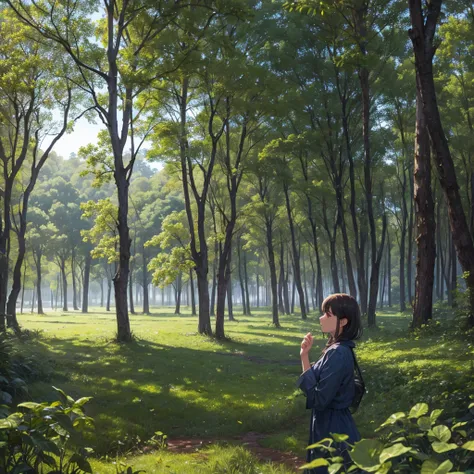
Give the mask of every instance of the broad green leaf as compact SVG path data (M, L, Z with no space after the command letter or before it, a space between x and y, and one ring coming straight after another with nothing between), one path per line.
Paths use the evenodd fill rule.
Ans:
M343 466L343 464L339 463L335 463L328 467L328 474L337 474Z
M458 430L456 429L464 426L468 423L466 422L460 422L456 423L454 426L453 425L451 429L454 430Z
M363 439L356 443L353 450L351 452L351 458L357 466L370 472L376 471L380 465L379 457L383 450L384 446L380 441L373 439Z
M474 451L474 441L469 441L462 445L462 448L467 450Z
M322 458L318 458L302 466L301 467L300 469L310 469L329 465L329 463L326 459Z
M74 407L81 407L85 404L89 402L93 397L82 397L74 402Z
M447 426L443 425L438 425L434 427L428 433L429 438L435 438L435 440L437 440L441 442L447 442L450 440L451 436L451 432Z
M388 460L395 457L402 455L412 450L410 449L412 448L402 445L404 444L398 443L384 449L380 455L380 463L383 464Z
M451 451L458 448L458 446L454 443L438 442L436 441L432 443L432 446L433 450L437 453L442 453L446 452Z
M26 408L32 410L33 410L44 407L41 404L33 402L26 402L16 405L19 407Z
M421 470L421 474L446 474L450 471L453 466L450 461L446 461L439 465L434 459L429 459L423 463Z
M22 421L22 418L19 413L15 413L11 415L4 419L0 420L0 429L14 429L18 427Z
M451 461L447 460L438 466L438 467L434 472L434 474L446 474L450 472L453 467L453 465Z
M429 406L425 403L419 403L412 407L412 408L409 413L408 418L419 418L424 415L429 411Z
M57 445L52 441L46 438L39 433L34 432L30 434L31 439L37 448L38 448L42 451L50 452L58 456L62 455Z
M74 404L74 399L68 395L61 389L54 386L52 386L53 389L59 393L60 397L63 402L64 403L69 406Z
M406 414L403 412L398 412L393 414L377 429L379 429L387 425L391 425L402 419L406 417Z
M350 437L346 434L344 434L330 433L332 437L333 437L336 442L343 442L345 441Z
M428 431L430 430L433 423L433 422L430 417L425 416L421 416L417 421L418 427L423 431Z
M390 472L392 465L392 464L390 461L383 464L383 465L379 467L375 474L387 474Z
M430 418L433 424L434 424L439 417L442 413L445 410L441 409L436 409L432 411L430 415Z

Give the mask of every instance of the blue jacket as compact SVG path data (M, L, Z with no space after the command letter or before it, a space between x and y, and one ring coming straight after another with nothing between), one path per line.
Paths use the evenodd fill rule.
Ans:
M312 409L309 444L313 444L326 437L330 437L330 433L347 434L349 437L348 442L352 444L361 439L349 409L355 393L354 376L354 361L351 349L355 347L355 343L351 341L342 341L329 347L324 355L309 369L302 374L298 380L297 385L306 394L306 408ZM324 456L325 453L319 450L308 450L308 461ZM343 452L348 448L342 442L338 447L341 455L348 459L348 454ZM327 474L327 468L319 468L308 472L316 474Z

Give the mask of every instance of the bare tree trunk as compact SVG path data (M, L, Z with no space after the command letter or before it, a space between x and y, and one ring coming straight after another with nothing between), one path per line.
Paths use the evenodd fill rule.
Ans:
M301 278L300 261L299 254L296 243L296 237L292 213L290 204L289 193L289 189L287 184L283 185L284 190L286 206L290 229L293 253L294 265L294 281L299 295L300 301L300 307L301 315L302 319L306 319L307 316L304 293L302 285ZM294 309L294 301L292 306ZM293 296L293 302L294 300L294 294Z
M83 286L82 309L82 313L88 313L89 301L89 288L90 274L91 262L92 258L89 252L88 252L85 258L84 275Z
M242 273L241 249L241 240L240 235L237 240L237 244L238 264L238 272L241 294L243 311L243 315L247 315L247 305L246 303L244 285Z
M391 246L390 235L387 228L387 291L388 293L387 302L390 309L392 306L392 300L391 279Z
M193 275L192 271L191 269L189 275L190 289L191 303L192 315L196 316L196 308L194 284Z
M26 262L24 262L23 276L22 283L21 301L20 308L20 314L24 313L23 312L24 302L24 298L26 278ZM51 291L51 306L53 301L52 296L53 296L52 289Z
M284 271L284 261L283 248L283 244L281 244L280 261L280 270L278 282L278 311L282 313L283 314L285 314L285 311L283 297L283 290L285 278Z
M68 311L68 296L67 298L68 288L67 281L66 272L65 268L66 262L64 257L60 257L60 267L62 278L63 301L63 311Z
M414 212L413 199L410 199L410 204L408 226L408 237L407 266L406 270L407 276L407 295L410 306L413 304L412 286L413 262L413 244L414 240L413 236L414 224ZM414 196L414 186L413 173L410 173L409 185L411 196ZM409 169L412 171L413 167L410 165Z
M433 74L433 59L436 49L434 42L436 26L441 10L442 0L433 0L426 5L426 16L424 16L421 0L408 0L412 28L409 33L412 41L415 58L415 66L419 79L424 113L427 121L429 132L434 148L439 180L447 201L451 230L458 257L462 267L463 271L467 273L466 283L470 300L469 321L470 325L474 327L474 247L472 238L462 205L454 165L447 140L442 125L437 102Z
M415 284L415 302L413 310L413 316L412 327L420 327L425 322L432 319L432 306L434 275L434 268L436 255L435 240L436 230L434 216L434 205L431 187L430 142L419 89L417 93L416 118L416 132L414 178L415 182L414 189L415 212L416 216L418 256L416 265L417 269Z
M247 310L247 314L251 316L250 302L249 287L248 282L247 261L247 256L245 251L244 250L243 260L244 280L246 298Z
M274 251L273 236L273 226L271 221L267 217L266 222L266 237L268 260L269 264L271 285L272 303L272 322L275 327L280 327L278 311L278 298L277 279L275 259Z
M135 314L134 306L133 289L133 282L132 271L130 271L129 276L129 285L128 283L129 298L130 312L131 314Z
M175 293L175 309L174 314L180 314L181 299L182 289L182 275L181 271L178 275L176 282Z
M214 254L213 267L212 284L211 303L210 314L215 317L215 304L216 300L217 280L217 256L219 251L217 237L214 240ZM211 205L211 211L212 211L215 231L216 234L215 218L213 209Z
M35 260L36 260L37 280L37 284L38 306L38 312L39 316L44 314L42 299L42 293L41 289L42 281L42 269L41 265L42 253L41 249L36 250L36 256ZM23 281L23 287L24 285L24 279ZM26 264L25 266L25 271L26 269Z
M107 291L106 310L106 311L110 311L111 294L112 286L112 282L111 280L107 278L107 282L108 286Z
M73 309L75 310L79 310L77 303L77 296L76 275L76 259L75 250L73 247L71 254L71 274L72 278L73 298Z
M35 286L33 286L32 295L31 312L32 314L34 311L34 310L36 298Z
M257 308L261 307L260 306L260 277L258 272L257 270L256 279L256 288L257 304Z

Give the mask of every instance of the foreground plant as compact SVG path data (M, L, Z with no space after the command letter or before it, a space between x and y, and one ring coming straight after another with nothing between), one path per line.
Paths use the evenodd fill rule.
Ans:
M335 444L347 441L347 435L332 434L332 438L327 438L308 447L308 449L320 448L328 453L327 458L319 458L301 467L305 469L327 466L329 474L335 474L343 472L353 472L358 469L377 474L402 473L445 474L449 473L458 474L469 472L474 468L474 402L469 405L469 413L461 421L442 424L437 422L443 411L435 408L428 416L429 408L426 403L418 403L408 412L398 412L391 415L376 431L381 433L377 439L363 439L350 448L351 464L345 467L343 457L335 456L336 450Z
M85 472L91 473L92 469L87 459L93 451L90 447L85 447L82 435L93 427L93 420L84 414L83 407L91 398L85 397L75 400L66 394L60 389L53 387L58 393L60 400L50 404L46 403L25 402L17 405L17 411L0 420L0 471L12 473L34 473L53 472L59 474L73 474Z

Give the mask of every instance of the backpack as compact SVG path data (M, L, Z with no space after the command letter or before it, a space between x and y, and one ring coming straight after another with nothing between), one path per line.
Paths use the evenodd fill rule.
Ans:
M366 392L365 384L354 352L352 348L351 349L354 361L354 372L355 392L354 396L350 409L351 413L355 413L360 405L362 399Z

